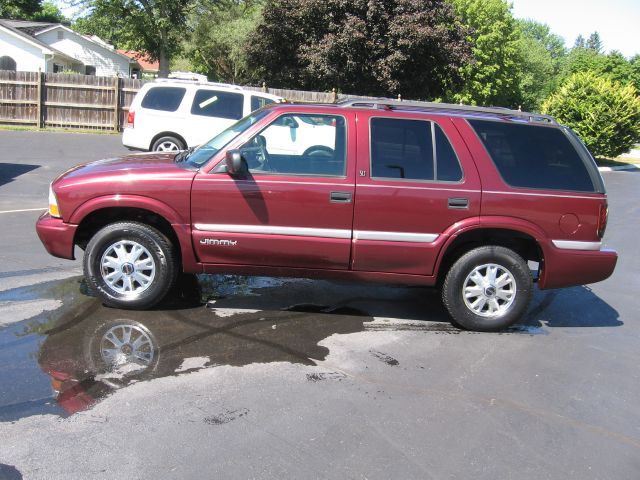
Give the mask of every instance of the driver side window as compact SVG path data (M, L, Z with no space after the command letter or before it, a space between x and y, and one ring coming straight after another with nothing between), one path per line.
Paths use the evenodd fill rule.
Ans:
M250 173L255 174L317 176L328 177L345 176L346 168L346 131L345 120L342 116L318 114L286 114L279 117L242 147L240 153L246 162Z

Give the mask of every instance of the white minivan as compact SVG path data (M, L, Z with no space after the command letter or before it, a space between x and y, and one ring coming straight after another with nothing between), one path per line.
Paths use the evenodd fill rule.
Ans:
M122 141L123 145L131 149L157 151L178 151L204 143L251 112L267 104L281 102L283 98L265 93L247 90L235 85L217 83L170 79L158 79L144 85L136 95L130 107Z

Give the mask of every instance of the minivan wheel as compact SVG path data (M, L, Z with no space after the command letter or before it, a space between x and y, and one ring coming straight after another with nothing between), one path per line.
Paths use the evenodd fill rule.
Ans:
M177 138L172 136L163 136L155 141L152 146L152 151L169 152L177 152L185 149L186 148L183 142Z
M513 250L499 246L483 246L469 251L458 259L447 273L442 289L443 302L455 324L465 329L481 331L497 331L507 328L520 319L527 309L531 300L533 289L532 277L526 261Z
M83 266L86 280L105 305L128 309L141 309L151 307L159 302L167 293L173 284L177 271L171 242L161 232L145 224L134 222L121 222L108 225L96 233L90 241L85 251Z

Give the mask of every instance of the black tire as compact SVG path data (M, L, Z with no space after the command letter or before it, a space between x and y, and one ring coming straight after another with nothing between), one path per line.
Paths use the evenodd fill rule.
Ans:
M152 151L171 152L177 152L186 148L186 146L183 141L176 137L172 136L164 136L157 139L153 144L151 149ZM163 148L163 145L167 147L170 145L174 145L176 149L170 148Z
M442 289L442 300L451 317L454 325L470 330L490 332L503 330L518 321L526 311L532 298L533 288L532 276L525 260L515 252L507 248L499 246L483 246L469 251L458 259L447 273ZM508 284L496 288L497 282L493 286L490 282L481 288L471 277L472 272L489 275L488 265L496 266L501 279L510 280ZM465 286L470 297L465 301ZM491 312L492 306L498 305L496 312ZM496 290L500 290L503 296L496 295ZM506 291L509 300L503 298ZM475 293L478 289L482 293Z
M89 242L85 251L83 264L85 277L89 285L104 304L109 306L126 309L142 309L149 308L160 302L173 285L178 272L173 247L169 239L155 228L136 222L119 222L108 225L97 232ZM109 266L102 267L103 258L113 258L114 251L124 248L124 254L128 255L130 246L132 253L135 245L141 246L143 251L140 258L150 266L149 268L137 267L127 260L121 268L122 286L117 282L107 282L108 274L116 274L117 268ZM150 278L145 286L135 278ZM124 270L133 270L128 273ZM126 291L128 287L132 290Z

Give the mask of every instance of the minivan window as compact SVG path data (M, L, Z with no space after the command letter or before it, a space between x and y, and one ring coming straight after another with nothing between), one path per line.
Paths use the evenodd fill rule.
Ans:
M481 140L503 179L509 186L523 188L591 192L595 191L593 182L585 164L563 131L557 128L551 127L480 120L468 120L470 124Z
M270 104L275 103L274 100L263 97L251 95L251 111L254 111L265 106L266 105Z
M244 99L243 94L220 91L200 89L196 92L191 110L191 114L196 115L237 120L242 118L243 104Z
M175 112L178 108L185 94L186 90L185 88L173 87L154 87L148 91L142 101L141 107L149 109L171 112Z

